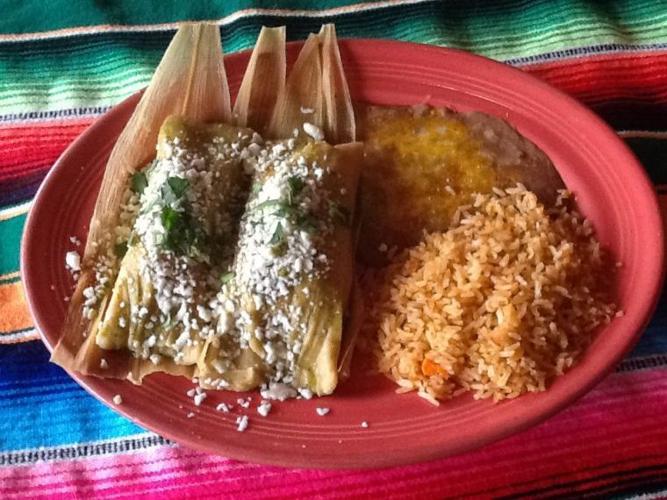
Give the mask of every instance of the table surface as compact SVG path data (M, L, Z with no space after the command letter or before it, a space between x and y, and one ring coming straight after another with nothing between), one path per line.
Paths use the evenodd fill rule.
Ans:
M537 497L584 495L653 498L667 495L667 301L664 297L637 347L606 379L580 401L539 426L472 453L432 462L383 470L331 471L277 468L239 462L182 448L127 421L89 396L59 368L51 363L27 312L19 272L20 238L33 195L54 161L75 138L111 106L146 85L179 20L209 19L219 22L226 53L249 48L262 24L287 25L288 39L301 39L325 22L335 21L340 37L392 38L465 49L518 67L573 95L599 113L633 149L656 185L662 208L667 205L667 1L627 1L605 2L500 0L355 2L350 0L211 1L199 6L173 6L163 1L72 2L27 0L18 4L9 1L0 20L0 498L24 496L75 497L156 495L162 497L204 496L229 497L435 497L458 496L491 497L510 495Z

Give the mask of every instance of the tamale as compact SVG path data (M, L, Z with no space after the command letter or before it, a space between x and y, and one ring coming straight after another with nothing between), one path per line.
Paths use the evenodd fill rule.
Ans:
M88 374L122 377L128 374L130 361L127 355L104 352L95 342L95 328L108 302L108 297L119 268L119 259L114 250L118 238L127 236L111 228L121 228L122 206L126 203L127 187L134 172L145 165L154 157L158 131L167 116L175 114L197 121L229 121L231 117L230 99L221 54L219 29L214 24L183 24L167 49L149 85L113 149L107 164L91 223L82 262L82 271L70 303L61 339L52 355L52 360L65 368ZM97 313L89 317L83 315L84 303L97 306Z
M233 258L237 234L237 222L241 214L247 194L249 179L243 163L249 148L258 137L253 131L224 124L193 124L171 116L165 122L159 135L156 161L136 176L143 187L139 200L138 216L133 227L109 303L98 329L96 343L104 349L129 349L136 359L150 360L154 366L172 360L179 365L194 365L198 360L208 337L214 334L215 298L220 285L220 277L226 273ZM141 378L141 368L135 367L132 372L133 381Z
M210 339L196 373L203 387L225 386L239 390L253 389L263 382L281 383L318 394L330 394L336 386L339 373L347 374L359 318L345 328L343 323L353 278L356 217L354 213L357 183L362 158L360 143L332 146L323 139L335 144L354 140L355 128L351 102L341 63L333 26L327 24L318 35L311 35L304 45L284 85L277 94L267 135L275 140L267 144L266 153L258 159L252 192L241 225L241 234L232 277L221 294L236 303L226 311L230 316L219 329L221 335ZM275 53L284 50L281 34L263 29L258 43L246 73L235 109L237 120L249 114L249 94L258 81L276 81L269 71L285 75L278 65L285 60ZM343 330L349 331L345 343L345 358L340 357ZM262 67L256 63L261 55L270 60ZM358 302L351 317L359 316ZM239 343L230 342L229 338L239 338ZM304 253L304 243L310 249Z
M248 348L264 363L255 368L265 373L265 379L322 395L332 393L338 381L338 366L344 319L354 273L354 238L353 225L357 186L362 158L362 150L359 144L332 146L322 141L307 140L299 144L292 140L274 143L269 154L258 159L253 189L241 222L241 231L230 290L235 294L240 310L236 312L235 321L228 322L230 334L239 336L241 349ZM238 367L229 362L225 370ZM209 356L208 365L216 360Z

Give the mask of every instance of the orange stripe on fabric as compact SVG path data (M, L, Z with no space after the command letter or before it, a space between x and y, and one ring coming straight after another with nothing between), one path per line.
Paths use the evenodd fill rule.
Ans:
M23 290L22 282L18 281L17 282L4 284L0 285L0 336L4 333L11 333L15 331L29 328L33 326L31 317L29 313Z

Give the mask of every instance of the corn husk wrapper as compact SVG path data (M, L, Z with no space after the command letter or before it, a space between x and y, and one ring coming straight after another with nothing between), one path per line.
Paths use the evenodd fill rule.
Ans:
M340 192L340 187L346 193L339 202L353 215L356 203L357 185L363 158L361 143L353 143L356 134L353 109L343 70L333 25L324 25L319 35L309 35L284 85L276 84L285 75L284 32L263 28L243 81L235 108L237 123L245 124L260 112L252 109L252 95L260 95L263 103L275 101L271 114L268 108L261 110L263 117L272 116L264 135L273 140L297 136L302 148L312 144L312 139L303 134L303 126L305 122L319 128L328 142L337 145L333 147L323 142L317 144L328 151L323 162L336 172L343 185L334 187L331 192ZM296 364L295 384L320 395L333 393L339 378L347 377L359 327L362 308L359 294L350 295L354 273L354 261L358 224L351 227L337 227L331 239L336 244L321 249L329 258L333 271L321 278L304 283L292 291L288 299L277 305L273 313L287 311L293 304L307 311L308 320L305 328L290 339L303 345ZM196 374L200 380L223 378L234 390L249 390L259 386L268 367L263 366L264 351L261 343L251 338L250 345L233 363L234 368L222 374L211 365L228 346L210 342L198 366ZM259 323L266 314L258 311L248 292L241 303L251 317L258 318ZM255 89L269 80L279 92L258 93ZM260 183L268 180L260 176L254 180ZM352 303L346 319L347 303Z
M308 299L300 304L308 313L308 325L301 339L303 347L297 359L297 369L294 377L299 386L308 388L317 395L327 395L333 392L338 382L340 368L345 376L348 361L340 359L341 351L351 358L358 325L354 322L345 323L345 315L350 303L350 294L354 280L356 234L353 225L336 225L334 233L325 248L320 250L328 256L331 268L326 275L305 285L309 290ZM341 193L341 187L345 190L336 201L348 211L354 221L356 204L356 195L363 157L363 151L359 142L336 146L328 156L332 160L328 167L337 174L328 178L333 184L330 191ZM355 308L360 305L355 300Z
M341 144L356 141L356 127L354 111L348 85L343 68L336 36L335 27L332 23L322 26L319 36L321 41L322 68L324 111L324 121L322 125L327 141L333 144Z
M284 86L278 94L266 136L272 139L283 139L292 136L295 130L301 132L304 123L309 123L321 129L327 142L331 144L342 144L356 141L356 131L353 107L339 52L334 24L328 24L323 26L319 34L311 34L304 44L291 70ZM256 80L266 79L266 75L251 64L245 77L249 79L256 79L250 76L257 72ZM273 50L280 52L285 52L279 43L274 43ZM245 91L242 85L241 92Z
M267 134L278 98L284 91L286 71L285 35L285 27L271 28L263 27L260 33L245 73L235 102L233 111L235 123L240 126L252 128L263 136L269 136Z
M154 157L159 128L168 115L177 114L196 121L231 121L231 109L228 87L220 50L221 45L218 26L210 24L187 24L181 26L166 51L149 85L111 152L98 196L82 261L82 272L69 306L62 336L52 355L52 360L66 369L109 377L126 377L130 369L130 358L122 351L105 351L96 345L94 332L99 316L90 321L82 317L83 290L95 283L93 264L99 256L108 254L113 259L111 250L116 242L109 235L110 229L118 226L121 207L132 175ZM103 357L109 366L101 372L100 366ZM101 312L109 300L103 299ZM111 262L112 267L118 266L118 262Z

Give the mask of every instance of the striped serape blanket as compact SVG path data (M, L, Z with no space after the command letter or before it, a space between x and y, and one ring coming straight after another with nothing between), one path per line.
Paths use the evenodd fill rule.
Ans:
M27 212L40 182L66 146L111 106L146 85L179 20L205 19L218 21L227 53L251 47L261 25L287 24L289 39L301 39L325 22L335 22L341 37L389 38L461 48L519 67L583 101L612 125L640 158L667 207L667 82L667 4L665 0L588 2L577 0L426 1L422 0L359 2L352 0L324 0L175 2L118 0L114 2L25 1L4 3L0 20L0 498L27 497L200 497L396 497L416 498L525 496L529 497L586 496L653 498L667 495L667 304L664 297L636 349L587 396L543 424L475 452L432 462L381 470L329 471L278 468L245 463L186 449L142 429L97 402L49 360L27 311L19 273L20 240Z

